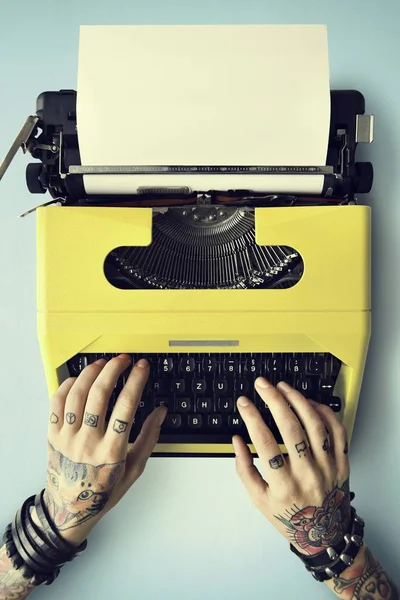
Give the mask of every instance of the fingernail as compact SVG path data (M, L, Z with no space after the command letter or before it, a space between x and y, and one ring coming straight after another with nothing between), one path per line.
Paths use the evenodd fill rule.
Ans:
M262 377L258 377L255 382L255 385L256 383L257 387L264 388L272 387L271 383L269 381Z
M248 398L244 396L240 396L237 401L238 404L243 407L247 406L251 403L250 402Z
M117 357L125 360L127 359L131 360L131 356L130 355L125 353L122 353Z
M106 364L107 360L103 358L101 359L96 360L94 364L101 365L102 365Z
M135 367L136 366L140 368L147 368L149 364L146 359L141 359L136 363Z
M290 385L283 381L280 381L276 386L285 391L289 391L293 388Z
M159 412L159 419L158 423L160 427L163 423L166 417L167 413L167 407L163 406L161 406Z

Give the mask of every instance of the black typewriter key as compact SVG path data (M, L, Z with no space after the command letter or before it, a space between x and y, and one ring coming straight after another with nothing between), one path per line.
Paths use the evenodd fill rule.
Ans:
M194 358L192 357L185 357L180 360L180 371L183 373L191 373L195 371L196 363Z
M166 357L166 358L159 359L158 364L158 369L159 373L171 373L173 370L173 359L171 358Z
M221 413L232 413L233 411L234 404L232 399L230 398L223 398L223 397L218 399L217 405L218 409Z
M245 379L241 378L239 379L235 379L234 382L234 391L236 394L243 395L247 394L249 390L250 386L249 381Z
M334 386L335 384L334 380L331 378L323 378L318 381L318 391L319 391L323 394L327 394L332 395Z
M168 414L165 420L165 426L169 429L176 429L182 426L182 416L179 414Z
M214 380L213 385L214 392L218 393L219 394L223 394L227 393L228 389L228 381L225 379L218 378Z
M202 397L204 398L198 398L196 402L196 410L200 413L210 413L212 409L212 402L210 398L206 398Z
M160 406L166 406L166 407L170 406L171 402L171 399L167 397L155 397L154 402L154 408L156 408Z
M305 370L305 361L303 357L295 357L291 356L288 358L287 365L287 369L289 373L296 374L303 373Z
M238 430L242 428L243 426L243 422L242 418L238 415L229 415L228 420L228 427L232 430Z
M177 394L181 394L185 393L185 380L183 379L172 379L170 388L171 392Z
M334 412L340 412L342 407L342 402L340 398L338 397L333 396L331 397L325 401L325 399L324 398L324 403L328 405Z
M188 425L190 429L197 429L201 428L202 424L202 416L199 414L193 414L188 416Z
M311 377L301 376L296 380L295 387L296 389L304 395L310 394L313 390L313 385Z
M239 362L238 357L230 357L232 358L227 358L224 360L223 367L225 374L234 374L238 373L239 369Z
M250 357L246 359L245 366L245 372L252 374L255 374L256 376L260 373L261 369L261 357Z
M216 373L217 369L217 361L215 357L204 357L202 363L202 367L205 374L212 374Z
M206 379L200 379L194 378L192 384L192 389L195 395L201 395L205 394L207 385L206 383Z
M312 374L314 374L323 375L325 371L325 361L324 356L314 356L308 359L307 371Z
M191 408L191 399L188 397L183 397L176 399L175 406L175 408L176 412L181 413L186 413L190 412Z
M154 392L157 395L164 395L168 393L168 389L167 382L165 379L157 378L150 382L150 391Z
M284 369L284 362L282 357L276 356L272 356L267 359L267 369L268 373L281 373Z
M223 419L222 421L222 416L219 414L210 414L208 418L208 427L212 429L219 429L222 427Z

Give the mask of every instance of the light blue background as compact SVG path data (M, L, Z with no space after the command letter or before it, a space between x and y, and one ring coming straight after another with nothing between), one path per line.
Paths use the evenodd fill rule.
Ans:
M399 286L398 282L400 181L399 168L400 131L399 36L400 1L336 0L225 1L135 1L55 0L0 2L0 158L4 155L28 114L34 113L36 97L41 91L76 87L79 24L123 24L328 23L332 88L358 88L366 97L367 111L376 114L376 137L373 146L362 149L360 156L371 158L375 168L375 186L367 200L373 207L373 334L351 451L352 487L357 495L355 505L367 521L367 539L375 553L395 578L400 563L399 526L399 428L400 424L399 373ZM34 593L40 598L116 598L192 600L248 600L318 599L332 597L330 590L307 575L299 561L289 552L287 543L252 506L234 472L233 459L151 459L145 474L120 504L92 534L87 552L66 569L54 585ZM47 394L36 333L35 262L35 216L17 220L20 213L43 199L29 194L25 186L24 169L27 160L21 153L0 185L0 333L1 337L0 394L1 528L7 524L24 498L42 487L45 472L47 412Z

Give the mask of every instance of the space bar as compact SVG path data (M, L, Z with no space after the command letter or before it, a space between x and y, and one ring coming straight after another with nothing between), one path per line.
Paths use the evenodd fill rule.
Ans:
M235 435L235 432L229 433L222 432L224 433L216 434L199 433L195 434L185 433L180 434L176 433L160 434L159 443L186 444L231 444L233 435ZM249 435L245 432L238 432L237 434L241 436L246 443L251 443ZM281 437L276 436L278 445L283 443Z

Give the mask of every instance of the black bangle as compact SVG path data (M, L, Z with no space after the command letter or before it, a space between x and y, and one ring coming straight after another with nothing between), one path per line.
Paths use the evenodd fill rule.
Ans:
M302 554L291 544L291 549L302 561L305 565L307 570L311 572L315 579L319 581L325 581L333 578L337 578L346 568L352 564L360 549L363 544L364 522L357 514L354 508L351 509L352 523L352 527L351 532L346 534L341 542L334 547L330 547L326 550L314 556L307 556Z
M35 507L39 520L48 539L56 549L70 556L70 561L87 548L87 539L78 547L74 546L62 538L52 522L46 505L44 499L44 489L42 492L35 497Z
M21 520L24 534L27 539L27 542L33 549L38 556L38 558L43 560L47 566L51 564L53 569L61 567L69 560L70 557L56 550L46 541L46 537L36 525L33 520L31 514L31 509L34 503L34 495L25 501L21 509Z
M44 499L44 489L39 495L29 497L17 512L14 521L7 526L3 538L7 554L14 568L20 572L32 585L36 586L43 583L47 585L51 584L58 576L61 568L67 561L71 560L87 547L87 539L77 548L61 537L51 520ZM43 529L39 528L32 519L31 510L35 504L38 517Z

